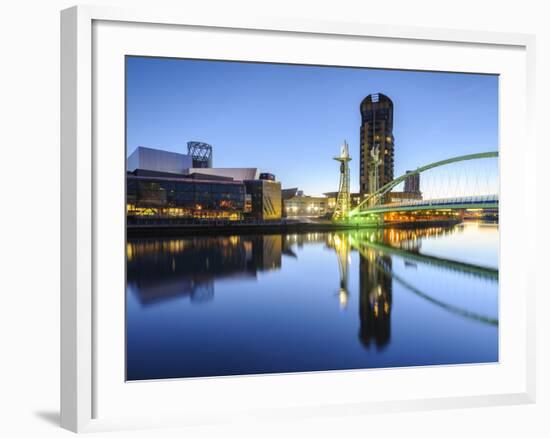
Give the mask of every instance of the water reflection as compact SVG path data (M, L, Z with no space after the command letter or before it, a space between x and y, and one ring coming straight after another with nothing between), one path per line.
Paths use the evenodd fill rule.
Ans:
M327 235L328 242L328 246L332 246L336 252L337 256L340 280L340 285L338 292L338 296L341 308L343 309L347 308L349 296L348 283L350 258L350 240L345 234L337 233Z
M127 245L127 270L128 292L134 296L142 309L155 309L174 300L187 300L192 304L211 304L216 302L217 287L223 290L223 308L215 309L218 320L208 320L211 327L223 330L222 319L237 325L247 333L241 341L235 340L233 354L253 355L256 361L244 364L220 365L207 372L207 356L191 371L183 369L159 374L162 363L148 371L130 360L134 350L143 356L148 348L135 334L145 329L163 331L159 326L169 321L166 308L162 307L163 320L144 322L146 314L130 304L128 308L128 338L131 345L128 364L130 377L149 378L331 369L440 363L454 363L497 360L498 327L498 274L495 259L488 256L480 263L473 263L454 257L453 248L472 238L472 233L483 232L483 224L403 230L394 229L312 233L185 237L170 239L130 239ZM341 358L323 358L312 364L305 358L296 360L296 353L273 333L272 346L266 340L266 348L279 348L281 363L265 365L257 358L261 351L252 351L250 346L261 331L273 331L273 325L286 325L296 333L302 333L306 324L319 333L303 333L303 341L318 353L315 335L321 343L324 331L334 327L333 335L346 331L355 318L357 339L362 350L377 355L361 357L354 348L348 347ZM448 350L446 359L429 359L409 352L410 346L400 345L407 336L433 337L434 346L442 333L454 340L459 326L466 333L482 333L483 344L473 346L470 353L466 343L458 348L468 353L462 357ZM341 319L325 312L323 296L337 295L335 307L345 314ZM307 309L307 319L287 324L293 302L298 312ZM185 348L181 337L176 345L166 346L165 355L173 361L172 353L182 360L181 353L170 352L170 348ZM316 265L327 267L317 275L329 280L333 285L314 282ZM272 320L271 326L261 318L253 319L253 303L264 312L263 318ZM177 318L187 317L190 323L201 316L188 309ZM396 287L399 291L398 319L393 321ZM251 282L259 282L263 285L252 289L245 285ZM347 334L341 341L342 347L351 341ZM497 227L486 230L491 236L497 233ZM441 321L434 328L429 317ZM163 333L165 343L173 333ZM391 346L388 358L381 354ZM488 332L478 326L495 327ZM332 263L334 275L327 271ZM435 351L433 357L446 355ZM431 333L427 327L441 331ZM484 345L490 345L482 355ZM255 295L246 295L251 289ZM263 297L264 290L271 295ZM232 305L230 299L238 300Z
M369 347L373 341L378 348L383 347L390 341L390 323L392 299L392 277L385 272L379 269L379 263L384 262L391 268L392 259L390 256L378 254L374 251L369 251L365 254L362 254L360 260L360 287L359 312L361 324L359 334L359 338L365 347Z
M127 273L128 283L137 294L143 306L168 298L188 296L194 302L208 301L214 299L214 280L226 278L254 279L259 271L280 269L282 253L292 255L292 249L283 249L283 239L281 235L257 236L197 237L181 239L142 239L132 240L127 243Z

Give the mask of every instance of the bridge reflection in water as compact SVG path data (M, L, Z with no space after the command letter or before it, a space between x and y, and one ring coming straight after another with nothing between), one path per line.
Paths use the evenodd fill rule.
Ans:
M457 342L458 327L465 327L464 336L482 329L490 345L478 361L498 361L498 271L493 263L475 263L445 254L434 243L463 234L464 226L408 230L386 229L319 233L184 237L171 239L132 239L127 245L128 313L127 323L129 379L280 372L447 363L475 362L476 354L466 354L463 360L455 354L440 353L454 359L443 360L420 358L416 360L410 350L414 345L402 345L400 351L392 347L391 356L383 361L383 353L392 342L392 328L397 327L396 345L405 341L407 330L433 337L433 346L443 341L437 337L446 332L445 326L432 327L430 317L437 324L449 324L448 342ZM156 350L175 335L164 327L174 317L174 324L183 324L176 344L166 345L156 364L140 367L148 349ZM332 354L321 342L341 342L334 354L342 354L342 359L296 357L296 347L292 342L306 344L303 352ZM242 339L231 339L232 351L205 332L218 324L217 330L240 330ZM186 336L195 337L194 329L203 331L203 345L219 349L199 360L195 342L186 343ZM275 362L264 363L259 357L273 355L272 349L278 349ZM418 311L421 315L394 316L394 303L398 292L397 315ZM147 346L143 339L144 330L158 343ZM361 356L349 334L354 331L357 345L365 352L374 352ZM175 359L176 363L168 373L162 362ZM196 362L190 369L186 369L186 353ZM290 335L295 337L292 341L278 340L277 329L282 337ZM163 313L163 317L148 319L156 310ZM314 261L305 249L315 249ZM253 344L259 348L267 351L250 351ZM210 359L219 361L218 365L206 364ZM254 340L267 334L264 343ZM180 312L176 317L169 307ZM431 248L423 252L423 243ZM198 303L203 310L193 310ZM208 323L201 322L201 313ZM294 303L298 310L291 310Z

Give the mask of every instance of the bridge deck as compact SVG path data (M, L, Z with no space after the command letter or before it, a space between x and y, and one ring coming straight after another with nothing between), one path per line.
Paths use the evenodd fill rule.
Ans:
M481 196L472 196L434 199L426 200L412 200L404 202L378 205L366 208L357 213L359 215L390 212L409 211L440 210L446 210L469 209L477 208L484 209L498 208L499 202L498 195L485 195Z

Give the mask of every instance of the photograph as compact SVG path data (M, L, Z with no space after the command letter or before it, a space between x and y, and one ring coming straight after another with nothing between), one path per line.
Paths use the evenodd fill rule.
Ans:
M190 59L125 55L125 187L126 247L125 345L126 381L133 381L434 366L499 363L499 75L372 68L353 66L292 64L232 60Z

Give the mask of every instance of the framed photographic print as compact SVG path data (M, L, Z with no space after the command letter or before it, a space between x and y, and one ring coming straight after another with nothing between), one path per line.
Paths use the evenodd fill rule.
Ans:
M75 431L219 422L252 417L259 419L350 413L533 402L534 398L533 277L525 256L535 239L520 232L526 219L534 217L535 176L527 164L535 149L531 129L533 98L533 40L532 36L288 20L205 17L77 6L62 12L62 426Z

